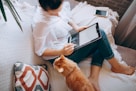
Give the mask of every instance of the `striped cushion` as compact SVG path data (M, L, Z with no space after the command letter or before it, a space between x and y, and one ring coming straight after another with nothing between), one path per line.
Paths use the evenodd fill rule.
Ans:
M49 78L48 73L44 67L42 66L38 66L30 65L18 62L17 63L16 62L14 66L15 80L15 90L18 91L49 91Z

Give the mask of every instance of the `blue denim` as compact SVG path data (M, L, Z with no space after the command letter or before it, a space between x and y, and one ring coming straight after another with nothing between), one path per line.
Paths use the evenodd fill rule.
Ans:
M102 38L99 40L93 43L91 43L84 47L79 49L80 50L73 51L75 52L70 55L66 57L68 57L68 58L78 63L84 59L89 56L92 56L92 60L91 64L93 65L102 66L104 59L108 59L107 60L112 58L113 56L114 58L114 55L108 40L106 35L104 31L102 30L100 30L102 35Z

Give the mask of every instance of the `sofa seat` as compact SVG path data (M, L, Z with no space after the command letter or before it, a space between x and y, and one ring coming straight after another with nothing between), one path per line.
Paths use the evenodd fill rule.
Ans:
M121 46L118 46L117 49L121 55L123 60L129 65L134 66L132 67L136 67L136 50L129 48Z

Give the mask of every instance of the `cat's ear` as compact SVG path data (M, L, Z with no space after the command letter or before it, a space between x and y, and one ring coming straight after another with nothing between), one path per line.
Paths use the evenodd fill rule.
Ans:
M60 56L61 59L65 59L65 56L63 55Z
M62 73L64 70L63 68L58 68L58 72Z

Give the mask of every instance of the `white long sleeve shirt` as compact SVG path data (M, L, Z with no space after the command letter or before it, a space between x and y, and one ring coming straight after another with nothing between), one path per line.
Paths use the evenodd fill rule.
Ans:
M33 29L34 45L35 49L35 53L39 56L41 56L47 48L58 49L62 49L67 42L68 42L69 30L73 29L72 28L68 23L69 20L70 22L70 4L67 2L63 2L63 7L61 11L59 12L59 16L52 16L50 15L40 7L37 8L37 11L34 17ZM44 56L46 57L42 57L46 60L52 59L56 57L57 56Z

